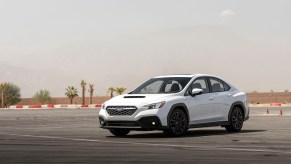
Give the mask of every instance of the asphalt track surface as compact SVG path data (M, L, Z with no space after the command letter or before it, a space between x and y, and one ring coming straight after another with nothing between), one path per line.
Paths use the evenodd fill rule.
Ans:
M166 137L160 131L136 132L132 132L126 137L114 137L106 130L98 128L98 109L67 109L33 110L29 109L21 110L0 110L0 164L13 163L122 163L230 163L291 163L291 117L288 115L279 116L277 108L271 111L274 115L264 115L265 108L257 108L252 110L254 114L245 124L243 130L239 133L229 133L220 127L216 127L196 129L191 129L186 136L177 138Z

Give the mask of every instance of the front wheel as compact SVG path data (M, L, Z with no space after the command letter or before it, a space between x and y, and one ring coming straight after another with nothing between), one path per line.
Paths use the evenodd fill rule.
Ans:
M229 123L229 125L225 127L227 131L232 132L238 132L242 129L243 125L244 118L243 117L243 113L241 109L242 108L236 107L234 107L232 111L229 120L230 118Z
M188 128L188 120L186 115L185 112L180 109L174 109L176 110L172 111L169 117L168 123L169 125L169 129L165 129L163 133L169 136L181 136L185 134L187 132Z
M126 136L130 131L131 130L125 129L111 129L109 130L113 135L118 136Z

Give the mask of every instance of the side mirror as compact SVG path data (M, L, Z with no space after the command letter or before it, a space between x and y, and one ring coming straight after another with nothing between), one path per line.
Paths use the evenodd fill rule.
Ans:
M203 93L203 90L202 89L194 88L191 93L191 97L192 95L193 97L197 95L199 95Z

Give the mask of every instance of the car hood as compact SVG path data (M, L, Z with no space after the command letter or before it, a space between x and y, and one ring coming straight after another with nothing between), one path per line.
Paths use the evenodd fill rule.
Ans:
M108 105L135 105L135 106L151 104L152 103L156 103L161 101L165 101L168 98L173 96L175 94L125 94L123 95L117 96L111 99L106 102L105 103L106 107Z

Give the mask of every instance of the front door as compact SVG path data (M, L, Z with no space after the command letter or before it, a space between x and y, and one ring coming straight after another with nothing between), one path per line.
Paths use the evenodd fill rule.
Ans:
M204 123L213 122L214 116L214 106L213 99L214 101L213 93L210 93L210 92L206 78L202 77L198 77L192 84L188 89L186 95L186 101L187 99L189 113L190 119L189 123L192 124L197 124ZM190 92L195 88L202 89L203 91L204 92L200 95L192 96L189 94L189 90Z

